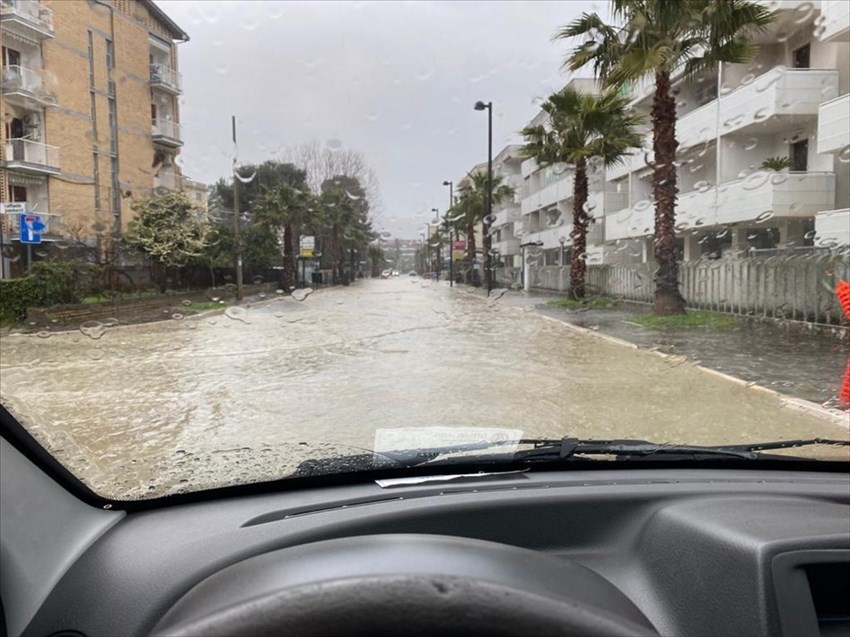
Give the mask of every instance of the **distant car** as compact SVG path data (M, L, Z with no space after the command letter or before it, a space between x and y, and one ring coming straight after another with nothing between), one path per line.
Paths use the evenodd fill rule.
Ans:
M411 270L408 274L409 277L414 277L418 276L416 272L417 271Z
M389 270L383 270L381 274L381 278L385 279L390 277L393 273Z
M391 276L395 277L399 277L400 276L400 272L397 270L393 270Z

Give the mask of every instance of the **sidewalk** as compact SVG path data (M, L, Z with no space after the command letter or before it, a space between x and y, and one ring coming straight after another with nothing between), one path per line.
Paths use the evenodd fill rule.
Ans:
M532 309L537 313L633 343L639 347L685 357L703 366L782 393L830 407L837 407L837 395L849 353L847 345L816 334L793 334L769 324L739 319L733 328L649 328L630 322L634 317L652 311L649 306L621 302L616 308L600 310L569 310L547 306L547 301L564 297L554 294L506 291L502 288L491 292L493 300L501 294L497 302ZM463 288L486 297L486 289Z

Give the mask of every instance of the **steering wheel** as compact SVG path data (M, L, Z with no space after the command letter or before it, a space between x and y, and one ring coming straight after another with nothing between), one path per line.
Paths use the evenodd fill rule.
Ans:
M627 597L601 576L572 561L516 547L486 541L435 535L393 534L336 539L287 548L256 556L225 568L197 584L166 613L154 630L153 635L177 637L248 635L256 636L345 637L460 635L476 637L623 635L658 635L648 620Z

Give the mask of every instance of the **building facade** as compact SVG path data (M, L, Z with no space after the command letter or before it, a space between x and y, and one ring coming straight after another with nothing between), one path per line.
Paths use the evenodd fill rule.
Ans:
M47 219L46 240L70 236L94 245L98 236L116 236L125 231L132 216L132 201L150 194L156 187L181 188L184 182L175 161L182 145L178 97L182 91L177 62L177 44L188 40L188 35L150 0L91 0L76 2L45 2L37 0L0 0L0 34L2 38L2 109L0 181L0 201L25 202L27 211ZM4 214L3 252L8 256L20 248L18 220ZM16 267L7 262L4 273L16 274Z
M850 2L823 0L819 2L782 2L771 5L779 9L777 21L760 37L758 57L748 63L727 65L687 81L679 77L674 84L678 110L677 137L679 144L677 230L682 259L719 258L826 251L850 244ZM588 264L636 263L653 261L654 206L651 186L652 138L649 120L653 86L651 80L627 88L633 108L646 116L643 147L617 167L590 171ZM499 234L500 257L506 265L518 264L529 245L535 249L534 265L559 265L567 262L571 242L573 171L569 165L539 167L532 158L521 162L522 196L519 220ZM593 80L575 79L571 82L579 91L598 91ZM764 168L763 162L778 158L788 165L783 169ZM541 112L531 123L539 124L546 114Z

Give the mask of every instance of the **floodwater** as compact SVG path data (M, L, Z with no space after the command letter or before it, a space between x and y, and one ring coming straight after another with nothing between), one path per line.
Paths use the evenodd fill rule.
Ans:
M306 459L359 453L376 448L376 436L388 429L432 427L504 428L521 431L523 437L635 438L675 443L724 444L806 437L848 438L847 426L787 407L777 396L712 375L681 358L667 358L605 341L501 300L487 300L446 284L406 277L362 281L350 287L317 290L302 300L280 297L214 314L181 318L178 300L173 320L143 325L111 326L59 333L15 334L0 338L0 395L7 406L59 460L96 491L110 498L142 498L288 476Z

